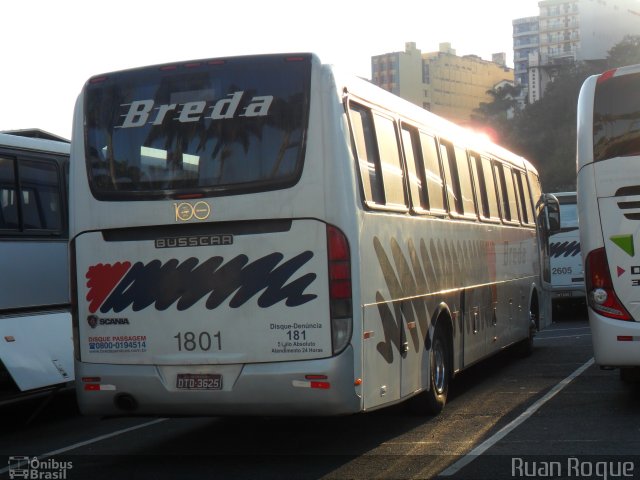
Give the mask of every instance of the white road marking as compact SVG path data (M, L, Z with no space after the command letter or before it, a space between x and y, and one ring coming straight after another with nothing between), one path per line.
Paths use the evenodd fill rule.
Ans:
M80 442L55 450L34 456L41 460L73 450L110 438L144 428L169 420L166 418L160 418L148 422L102 435L85 441ZM10 470L10 466L0 469L0 474L6 473ZM21 452L14 452L17 454Z
M483 442L472 450L466 455L443 471L438 475L445 476L450 476L454 475L490 448L529 418L541 407L556 395L594 363L594 359L592 358L563 380L557 384L545 395L533 404L519 416L488 439Z

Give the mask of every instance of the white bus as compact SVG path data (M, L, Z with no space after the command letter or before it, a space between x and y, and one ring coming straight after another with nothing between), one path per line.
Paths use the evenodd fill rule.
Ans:
M78 401L84 414L132 415L329 415L368 411L415 397L417 409L437 413L444 405L452 375L488 356L516 343L529 350L536 325L542 325L539 285L540 265L534 201L541 195L537 172L527 161L358 78L343 75L311 54L234 57L154 66L94 76L86 84L76 104L72 150L71 241L75 305L73 313Z
M69 286L67 194L69 143L0 132L0 403L54 387L68 386L74 379Z
M635 376L640 365L640 252L635 252L635 245L640 242L639 224L640 216L640 103L637 96L640 89L640 65L612 70L586 80L581 89L578 106L577 190L581 246L584 265L589 318L592 333L595 361L603 367L620 367L623 380Z
M559 230L549 235L549 252L551 283L550 287L554 319L560 318L567 313L567 308L575 308L585 302L585 292L583 268L580 245L577 205L576 192L558 192L552 194L559 200L560 220Z

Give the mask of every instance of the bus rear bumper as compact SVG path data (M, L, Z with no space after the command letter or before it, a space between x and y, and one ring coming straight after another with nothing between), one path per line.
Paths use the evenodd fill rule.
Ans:
M595 363L604 367L617 367L640 366L640 322L630 321L625 321L610 319L597 314L590 308L588 310L593 344Z
M355 413L361 410L361 399L354 385L354 352L350 345L341 355L325 359L285 362L236 365L195 365L173 366L95 364L76 362L76 392L81 412L86 415L115 416L151 416L284 415L337 415ZM223 390L181 390L176 388L176 373L233 372L238 373L222 376Z

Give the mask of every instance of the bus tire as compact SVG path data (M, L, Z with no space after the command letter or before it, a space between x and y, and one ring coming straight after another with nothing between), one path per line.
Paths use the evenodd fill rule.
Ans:
M529 327L528 336L518 344L518 353L520 357L525 358L529 356L533 353L534 349L534 337L537 330L538 321L537 320L537 312L532 310L530 313L530 322Z
M424 391L413 399L413 408L416 413L427 415L436 415L440 413L446 404L450 380L452 375L451 337L447 328L443 326L444 322L438 322L435 329L431 346L429 353L430 365L429 379L430 385L428 391Z

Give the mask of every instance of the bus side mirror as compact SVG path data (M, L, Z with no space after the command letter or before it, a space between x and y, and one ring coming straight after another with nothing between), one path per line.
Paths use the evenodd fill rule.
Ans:
M549 234L557 233L560 229L560 208L558 199L552 194L543 194L540 200L543 204L543 213L546 229Z

